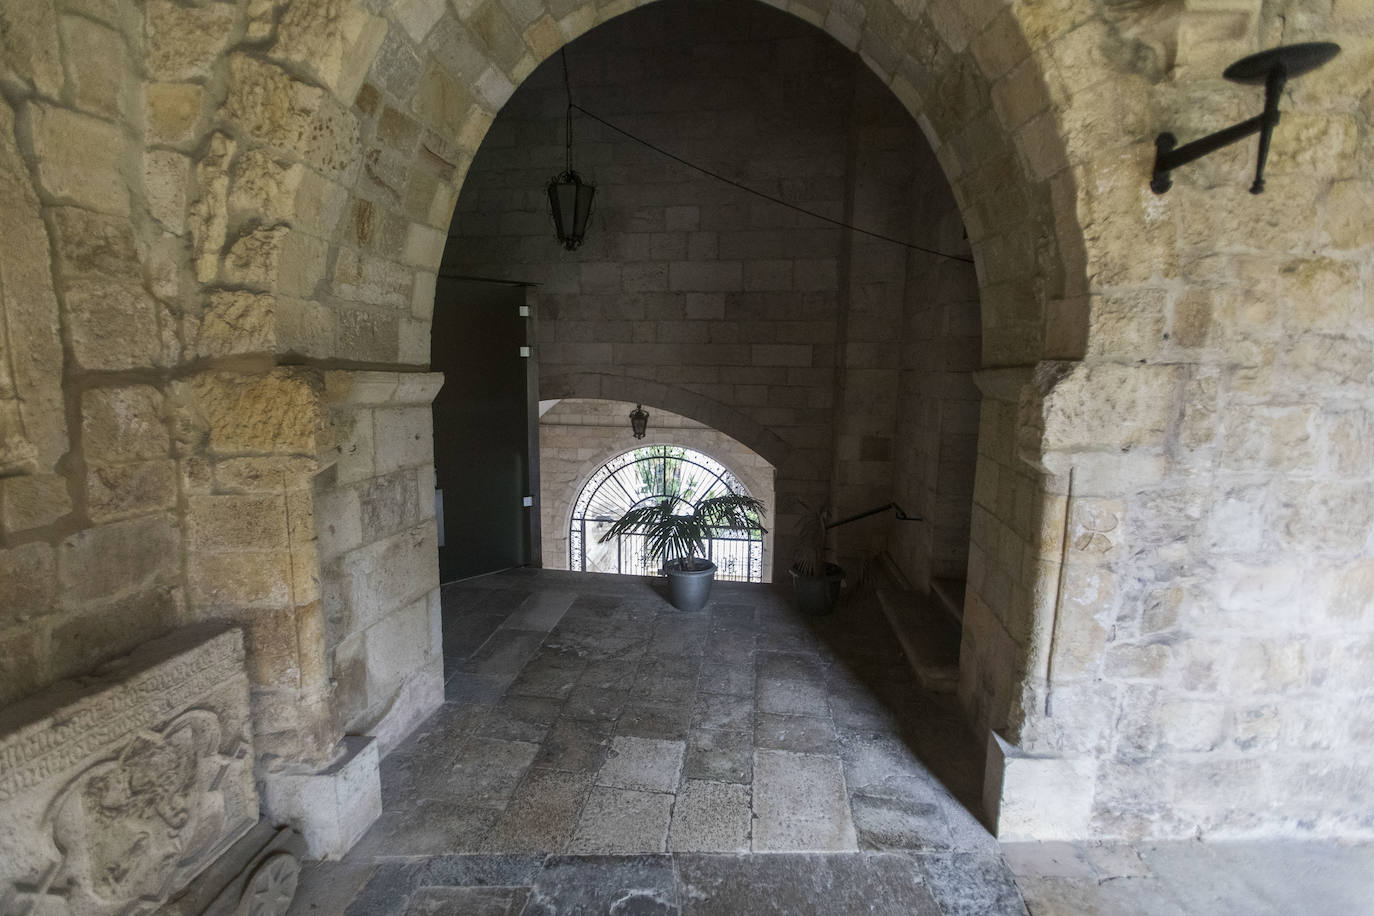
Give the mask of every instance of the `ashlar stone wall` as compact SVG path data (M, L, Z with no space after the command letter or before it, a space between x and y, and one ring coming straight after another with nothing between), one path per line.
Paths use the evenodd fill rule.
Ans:
M627 417L636 404L608 399L560 399L539 418L539 461L543 567L554 569L569 569L569 528L575 501L590 477L608 461L632 449L655 444L692 448L718 461L738 479L752 496L764 502L763 581L772 581L772 559L776 511L773 481L775 470L766 459L724 433L651 404L645 406L650 415L648 432L643 440L634 440Z
M971 550L961 694L977 725L1001 732L995 799L1030 836L1369 835L1370 778L1371 514L1371 237L1374 12L1361 0L1106 5L1095 0L772 0L856 53L919 124L954 192L977 266L982 325L981 420ZM13 699L188 620L221 616L243 622L258 724L261 753L326 759L338 734L318 551L315 478L332 459L328 372L423 371L432 282L471 157L515 89L555 50L637 4L568 1L312 0L125 4L38 0L0 6L0 302L6 326L0 372L0 568L3 695ZM1246 143L1177 172L1174 190L1159 198L1145 187L1160 129L1189 139L1258 112L1259 91L1219 79L1236 57L1277 43L1335 38L1343 55L1286 90L1265 195L1247 194L1253 146ZM757 422L716 399L729 432L786 471L787 450L730 431ZM283 523L237 527L219 516L265 514L280 502Z

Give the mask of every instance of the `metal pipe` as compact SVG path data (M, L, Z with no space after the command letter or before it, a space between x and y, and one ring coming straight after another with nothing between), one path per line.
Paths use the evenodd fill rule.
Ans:
M896 502L892 502L826 525L826 530L838 527L868 517L882 513L890 509L895 510L897 521L923 521L922 517L909 515Z

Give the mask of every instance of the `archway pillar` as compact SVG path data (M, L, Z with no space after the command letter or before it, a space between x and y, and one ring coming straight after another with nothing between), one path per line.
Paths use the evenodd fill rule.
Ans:
M188 478L186 558L195 617L232 620L244 628L252 689L254 730L259 752L256 770L265 816L279 824L290 824L304 835L312 857L339 857L381 816L379 760L443 702L443 686L430 403L444 379L438 374L279 368L263 371L209 372L184 384L185 438L202 446Z
M977 376L984 398L969 591L961 672L961 700L989 737L984 803L1000 839L1068 839L1096 835L1098 764L1112 752L1120 680L1105 667L1120 606L1131 600L1127 517L1141 493L1169 475L1166 444L1184 377L1179 366L1049 361L1030 367L984 371Z

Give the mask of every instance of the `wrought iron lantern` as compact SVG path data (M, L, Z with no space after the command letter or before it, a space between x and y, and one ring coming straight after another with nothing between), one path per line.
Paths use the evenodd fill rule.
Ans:
M586 182L571 167L571 152L569 148L568 160L569 168L559 175L551 179L547 187L552 217L559 242L569 251L577 249L583 241L596 189L594 185Z
M551 213L557 237L564 248L570 251L577 249L583 242L596 190L595 185L585 181L572 167L572 122L573 106L567 68L566 53L565 49L562 56L567 96L566 123L566 166L564 171L550 180L547 187Z
M642 405L637 405L634 411L629 414L629 417L634 438L639 439L643 439L646 434L649 413L642 408Z

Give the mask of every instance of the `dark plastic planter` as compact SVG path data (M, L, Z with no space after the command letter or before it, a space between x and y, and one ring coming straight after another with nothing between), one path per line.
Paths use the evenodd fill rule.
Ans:
M669 601L681 611L692 612L700 610L709 598L714 575L717 569L716 565L708 561L699 559L695 562L706 564L703 568L687 570L679 568L680 560L666 562L663 569L668 579Z
M845 575L843 569L836 564L826 563L824 576L802 576L793 568L789 570L793 580L794 593L799 609L805 614L812 616L823 616L833 611L839 596Z

